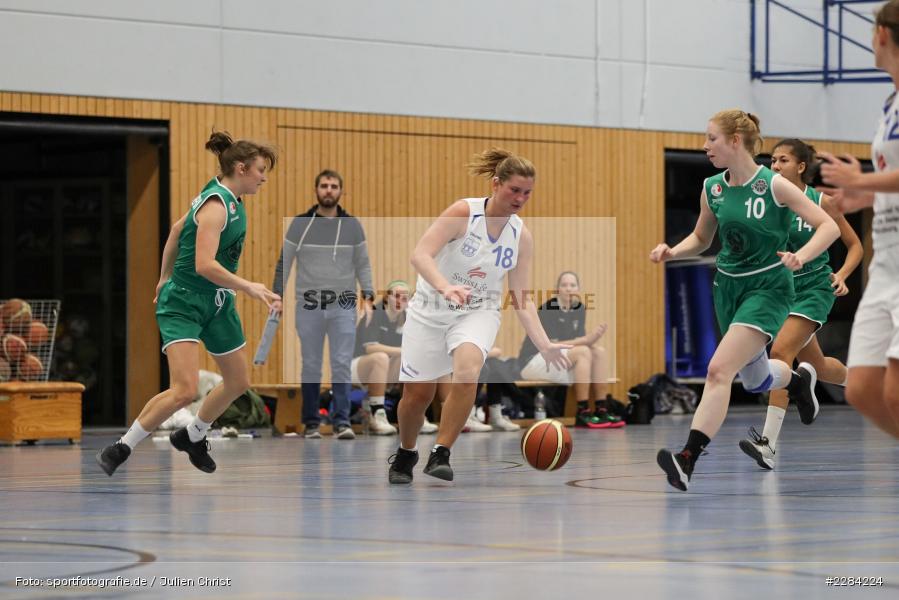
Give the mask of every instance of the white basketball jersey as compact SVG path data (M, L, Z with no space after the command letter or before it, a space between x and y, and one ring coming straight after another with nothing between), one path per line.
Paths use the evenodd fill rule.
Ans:
M899 168L899 93L894 91L886 101L877 133L872 144L872 156L876 171L890 171ZM872 229L873 246L875 251L899 244L899 193L890 193L876 192L875 197Z
M472 288L468 305L451 304L419 274L415 291L408 310L427 321L438 323L446 323L471 310L501 310L503 301L502 297L505 274L517 265L519 241L523 227L522 220L516 215L511 216L497 239L491 239L487 231L484 197L465 199L470 209L465 233L461 238L450 241L438 253L435 258L439 271L451 285L463 285Z

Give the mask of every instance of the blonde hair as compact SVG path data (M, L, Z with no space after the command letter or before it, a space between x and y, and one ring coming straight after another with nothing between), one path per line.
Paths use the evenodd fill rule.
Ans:
M760 121L756 115L737 109L730 109L717 112L710 120L717 124L725 135L732 136L737 134L741 135L744 147L753 156L757 155L762 148L763 140L760 131Z
M466 165L472 175L477 176L497 177L501 183L515 175L519 175L523 177L535 178L536 170L532 162L526 158L518 156L509 151L494 147L475 155L470 163Z
M273 169L277 160L277 152L273 147L246 140L234 141L228 132L213 130L204 148L217 155L222 175L229 176L233 174L237 163L247 164L258 156L262 156L269 164L269 168Z

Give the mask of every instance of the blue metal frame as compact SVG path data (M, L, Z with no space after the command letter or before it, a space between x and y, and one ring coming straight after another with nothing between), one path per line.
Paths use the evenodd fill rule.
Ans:
M845 68L843 64L843 53L844 43L860 48L873 54L867 43L862 43L844 34L844 16L850 16L874 24L873 19L847 6L854 4L879 4L884 0L822 0L823 18L822 23L803 14L780 0L764 0L764 66L762 70L757 69L756 41L758 26L756 16L757 0L751 0L750 69L751 79L766 82L797 83L822 83L826 85L837 83L880 82L891 82L890 78L877 68ZM770 67L770 19L772 6L798 17L822 30L823 44L822 69L815 69L784 71L772 71ZM831 36L836 36L837 48L837 64L835 68L830 64ZM831 10L835 8L837 12L836 29L832 28Z

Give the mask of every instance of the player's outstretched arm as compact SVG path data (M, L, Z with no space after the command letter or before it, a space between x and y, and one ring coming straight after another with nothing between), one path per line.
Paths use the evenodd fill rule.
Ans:
M460 200L452 204L433 222L422 236L412 253L411 264L416 270L430 285L447 299L457 304L466 304L471 290L465 286L451 285L440 272L434 258L446 244L464 234L469 214L468 206L465 201Z
M708 249L713 241L717 225L717 220L708 205L705 190L703 190L700 199L700 215L692 233L673 248L664 243L658 245L650 252L650 260L657 263L696 256Z
M262 301L272 310L271 303L276 300L280 300L280 296L272 292L262 283L248 281L230 272L214 259L218 248L221 232L226 222L227 213L223 203L219 202L205 202L203 206L195 213L198 225L196 237L196 246L195 269L198 274L218 286L244 292L252 298Z
M174 263L177 257L179 246L179 238L188 214L186 214L174 224L171 229L163 250L160 273L160 277L156 289L156 293L154 297L154 304L156 303L162 287L170 278L173 270Z
M783 177L774 177L772 184L772 190L778 202L786 206L807 223L816 229L812 238L795 253L785 252L778 252L784 265L792 271L796 271L826 250L840 236L840 231L833 219L819 206L812 201L794 185Z

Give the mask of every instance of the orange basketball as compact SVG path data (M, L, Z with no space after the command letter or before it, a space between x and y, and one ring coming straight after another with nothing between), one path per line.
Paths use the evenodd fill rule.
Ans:
M49 331L47 326L41 321L33 320L30 324L30 328L27 337L27 342L29 349L33 350L41 346L47 342L49 338Z
M549 471L561 468L569 460L573 446L571 435L561 422L551 419L545 419L536 423L527 430L522 437L521 444L522 455L529 464L536 469Z
M3 358L10 363L17 363L27 351L27 346L24 339L14 334L4 334L0 340L0 358Z
M18 378L24 381L36 381L42 379L44 367L38 357L32 354L26 354L18 364L17 367L17 372Z
M31 306L23 300L19 299L10 299L0 307L0 321L2 321L4 329L8 332L15 333L26 333L31 322L32 318L32 313Z
M6 382L10 380L12 375L12 370L10 364L4 359L0 357L0 383Z

